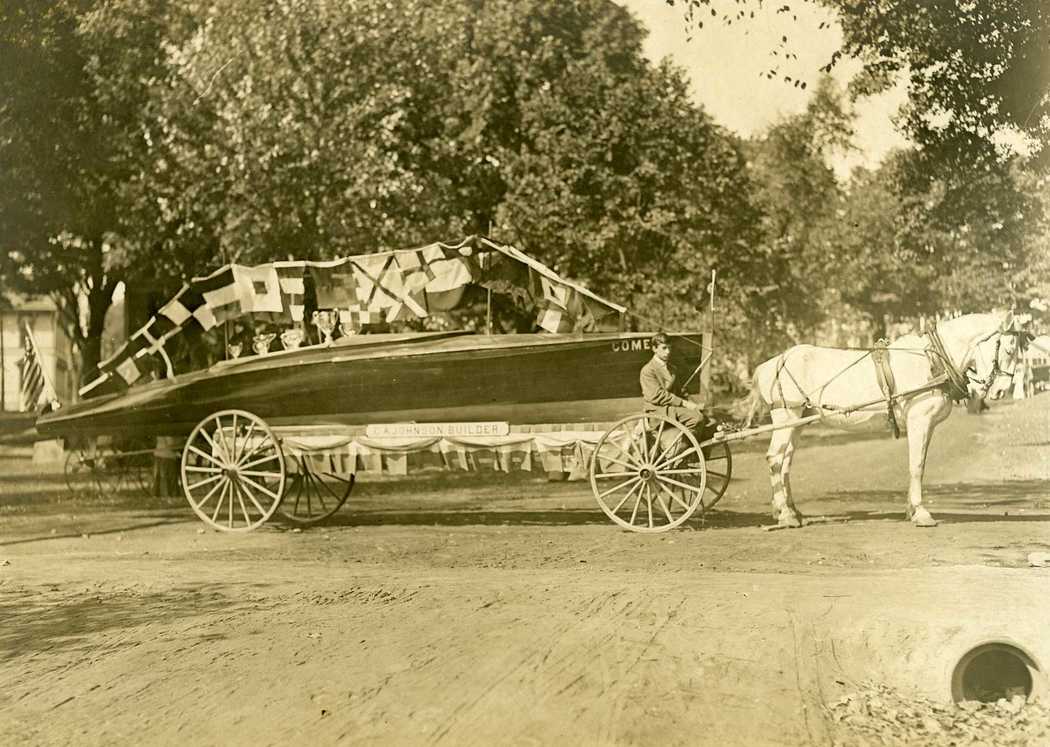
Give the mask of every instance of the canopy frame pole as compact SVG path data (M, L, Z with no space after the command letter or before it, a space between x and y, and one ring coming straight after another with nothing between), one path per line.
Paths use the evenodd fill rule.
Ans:
M701 373L701 390L700 394L703 406L708 406L710 397L711 363L715 347L715 307L716 269L712 269L710 283L708 287L709 295L709 305L707 313L708 320L706 325L707 337L706 354Z
M486 288L486 335L492 335L492 288Z

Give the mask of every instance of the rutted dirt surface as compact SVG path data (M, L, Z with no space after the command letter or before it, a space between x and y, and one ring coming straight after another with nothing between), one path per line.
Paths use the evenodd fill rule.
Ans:
M1006 403L977 418L960 409L939 430L930 451L927 502L942 526L924 531L902 521L907 474L905 441L803 438L792 477L800 510L823 521L792 531L762 531L770 523L764 461L755 447L735 456L735 479L717 511L689 529L651 537L622 532L604 519L584 483L550 483L532 476L451 474L362 481L332 525L295 533L279 525L236 537L204 529L183 503L114 496L92 500L64 497L59 475L41 474L21 458L0 460L0 744L330 744L867 744L879 730L843 716L843 703L870 702L872 689L929 711L909 714L892 738L923 745L934 720L952 734L955 705L942 710L953 666L968 649L989 639L1014 641L1050 668L1050 568L1028 567L1028 553L1050 551L1050 394L1024 403ZM1045 744L1046 710L1030 706L962 734L957 743L980 743L992 732L1021 744ZM867 716L889 718L877 705Z

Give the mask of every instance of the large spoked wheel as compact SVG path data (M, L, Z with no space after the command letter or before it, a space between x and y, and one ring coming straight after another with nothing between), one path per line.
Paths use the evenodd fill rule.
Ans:
M695 435L682 424L657 414L639 414L622 419L611 427L598 442L590 461L590 482L596 499L603 512L615 523L628 530L653 533L666 531L684 523L703 503L707 477L704 456Z
M705 457L706 473L707 477L706 492L701 509L706 510L715 505L725 494L732 476L732 458L728 442L716 442L702 447Z
M280 506L285 486L285 463L280 443L266 423L259 417L243 410L224 410L211 415L196 426L183 449L181 472L184 493L195 513L207 524L224 531L251 531L266 522Z
M279 511L282 517L296 524L303 525L311 525L323 521L336 513L345 503L353 489L355 476L345 477L328 472L314 470L307 456L289 456L294 463L295 470L289 477L289 484Z

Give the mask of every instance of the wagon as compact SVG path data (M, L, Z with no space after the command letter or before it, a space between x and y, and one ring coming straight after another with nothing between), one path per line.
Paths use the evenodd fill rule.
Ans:
M115 354L100 364L100 375L81 390L84 401L43 415L36 426L44 435L85 440L169 437L182 445L179 467L182 489L195 514L208 524L223 531L249 531L277 515L300 526L323 521L344 506L354 486L355 468L332 458L332 441L315 438L320 431L345 442L356 429L377 424L495 424L542 434L545 423L590 430L578 436L579 466L586 468L599 505L618 525L647 533L673 528L721 499L731 475L732 462L725 434L703 445L676 422L640 413L638 372L651 355L648 332L627 330L627 308L600 297L512 247L472 236L464 241L325 261L286 261L248 267L232 264L188 283ZM491 307L492 293L508 292L516 305L528 305L537 313L534 333L418 328L437 313L456 307L470 286L481 286ZM206 369L176 374L169 348L181 332L191 329L224 355ZM672 333L674 363L696 373L710 354L703 333ZM104 456L99 448L71 458L70 473L120 472L141 450ZM597 432L595 423L614 424Z
M181 482L188 502L201 521L223 531L251 531L277 515L298 525L316 524L332 516L347 502L355 483L355 473L340 473L316 466L321 449L314 453L294 429L274 429L261 418L245 410L220 410L201 421L189 436L182 453ZM701 443L691 431L675 421L662 416L642 413L621 419L598 436L587 460L589 481L599 506L616 525L637 532L662 532L684 524L692 515L710 508L724 495L732 475L732 457L726 434Z

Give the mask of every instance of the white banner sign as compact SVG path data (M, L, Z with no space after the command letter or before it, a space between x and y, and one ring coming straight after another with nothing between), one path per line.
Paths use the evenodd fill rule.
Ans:
M509 434L509 423L494 421L492 422L432 423L411 423L371 424L366 427L366 436L373 438L436 437L505 436Z

